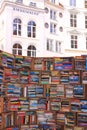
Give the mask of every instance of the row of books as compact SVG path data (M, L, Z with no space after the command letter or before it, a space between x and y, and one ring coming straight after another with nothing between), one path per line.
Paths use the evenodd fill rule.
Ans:
M11 112L5 113L5 117L2 113L2 121L4 121L3 128L14 127L14 126L18 126L18 128L32 128L32 129L35 128L52 129L52 128L56 130L56 128L58 125L69 126L73 127L77 125L78 126L82 126L87 127L87 113L82 113L66 112L58 112L56 113L48 111L44 112L46 111L37 110L39 111L34 112L36 111L31 111L23 112L25 111L19 112ZM77 121L76 119L77 117ZM12 130L14 130L13 128ZM23 129L25 130L27 129ZM15 129L16 130L17 128Z
M10 68L17 68L17 69L25 67L28 68L32 67L31 66L31 58L17 55L13 55L9 53L1 51L0 52L0 62L1 66L7 67Z
M0 96L3 97L21 97L36 98L44 97L45 98L64 98L62 97L69 98L83 98L81 99L85 98L83 99L87 98L87 92L86 94L87 89L87 85L85 84L86 85L80 84L71 85L69 84L50 84L46 85L45 83L45 85L33 84L23 84L11 83L8 83L4 84L0 84Z
M25 69L22 70L10 69L2 67L0 69L0 83L13 83L17 82L15 83L26 84L30 83L35 84L60 84L58 83L65 84L79 84L77 83L87 84L87 71L81 71L77 70L79 71L74 70L70 71L40 71L42 70L38 71Z
M23 112L31 110L37 110L52 111L56 112L57 111L68 112L66 111L70 112L68 111L77 112L87 112L87 99L76 99L78 98L70 99L64 98L60 99L62 98L48 99L44 98L30 99L22 97L18 98L8 98L7 100L2 98L0 100L1 100L0 103L0 113L4 112L13 111L25 111Z
M40 70L73 70L71 69L80 70L87 70L87 55L84 55L72 57L47 57L49 58L43 57L38 57L34 58L36 57L32 58L27 56L15 55L5 52L0 50L0 62L1 66L2 66L10 68L17 68L15 69L25 68L25 67L29 69Z

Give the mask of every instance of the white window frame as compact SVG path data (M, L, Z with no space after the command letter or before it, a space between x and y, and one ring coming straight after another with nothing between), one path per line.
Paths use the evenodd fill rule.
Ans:
M78 47L78 36L73 34L71 36L71 48L73 49L77 49Z
M87 15L85 15L85 28L87 28Z
M59 53L61 53L61 42L60 41L56 41L55 46L55 51Z
M76 4L76 0L70 0L70 6L74 6L75 8Z
M70 13L70 27L77 27L77 15L73 13Z
M36 23L33 21L29 21L27 25L27 36L30 37L35 38L36 36ZM30 24L30 22L33 22L33 24Z
M16 43L13 45L13 50L12 48L13 54L19 55L22 55L22 46L18 43ZM15 45L17 47L14 48Z
M23 0L16 0L17 3L23 3Z
M52 3L55 3L57 1L55 0L51 0Z
M86 37L86 50L87 48L87 35Z
M56 20L56 11L52 9L50 9L50 19L55 20Z
M87 8L87 0L85 0L84 3L85 8Z
M30 56L30 57L36 57L36 47L32 45L28 46L28 48L27 48L27 56ZM30 55L28 55L28 53L30 53ZM30 48L29 48L30 47Z
M47 51L53 51L53 39L47 39Z
M15 18L13 21L13 35L16 35L21 36L21 32L22 24L21 20L19 18Z
M35 7L36 7L36 3L34 2L30 2L30 4L28 5Z
M56 34L56 30L57 26L55 23L50 23L50 33L55 34Z

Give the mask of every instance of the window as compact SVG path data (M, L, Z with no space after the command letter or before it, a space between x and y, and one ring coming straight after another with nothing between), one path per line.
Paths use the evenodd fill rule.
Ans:
M28 21L27 30L27 35L28 37L32 37L35 38L36 36L36 25L34 21L30 21L29 23Z
M35 7L36 7L36 3L32 2L31 1L29 5Z
M75 35L71 35L71 48L75 48L75 50L78 46L77 43L78 37Z
M34 57L36 57L36 50L35 46L31 45L27 48L27 56Z
M63 27L59 27L59 31L62 32L63 32Z
M13 51L12 49L13 52L11 53L18 55L22 55L22 46L19 44L17 43L13 45Z
M87 36L86 38L86 50L87 48Z
M85 28L87 28L87 16L85 16Z
M49 51L53 51L53 40L51 39L47 39L47 50Z
M50 19L56 20L56 11L52 10L50 10Z
M13 35L17 35L21 36L21 20L17 18L13 20Z
M48 28L50 26L48 25L50 24L46 23L44 24L45 28Z
M76 6L76 0L70 0L70 6Z
M56 40L55 51L61 53L61 42L57 41Z
M48 13L49 11L49 10L46 6L45 8L45 13Z
M73 27L77 27L77 18L76 14L70 14L70 26Z
M59 17L62 18L63 16L62 12L59 12Z
M87 8L87 0L85 0L85 8Z
M56 31L57 25L53 23L50 23L50 33L56 34Z
M52 3L55 3L55 0L51 0Z
M17 3L23 3L23 0L16 0Z

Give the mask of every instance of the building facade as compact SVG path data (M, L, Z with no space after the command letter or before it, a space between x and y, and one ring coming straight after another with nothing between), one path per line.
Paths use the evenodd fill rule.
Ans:
M55 1L53 0L11 0L1 0L0 3L0 49L7 52L14 54L28 56L35 57L35 56L39 57L46 56L46 57L57 56L63 54L62 48L63 44L63 37L62 16L64 11L63 6L59 5L59 4L58 0Z
M64 56L72 56L84 54L87 54L87 1L85 0L56 0L0 0L0 50L1 50L14 54L27 56L36 57L50 57L55 56L53 57Z
M87 56L87 0L65 0L65 3L64 0L60 0L63 5L64 2L64 26L65 34L63 43L65 46L65 52L66 56L67 54L72 56L77 55L82 55L80 54L84 55L86 54Z

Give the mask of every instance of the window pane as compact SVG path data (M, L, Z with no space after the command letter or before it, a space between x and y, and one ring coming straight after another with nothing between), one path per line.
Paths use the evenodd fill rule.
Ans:
M27 28L28 32L31 32L31 27L29 25Z
M16 50L12 50L14 51L11 53L16 54L17 53Z
M14 44L13 47L13 54L22 55L22 48L20 44Z
M70 0L70 6L76 6L76 0Z
M31 56L31 51L28 51L27 54L27 56Z
M18 35L22 36L21 35L21 31L18 31Z
M28 37L32 37L35 38L36 36L36 25L34 21L30 21L29 23L28 21L27 30L27 35Z
M21 35L21 20L17 18L13 20L13 35Z
M70 26L73 27L77 27L77 18L76 14L70 14Z
M33 57L31 56L35 57L36 55L36 50L35 46L30 45L28 48L27 52L27 56L30 56Z
M87 8L87 1L85 0L85 8Z
M18 55L22 55L22 51L20 50L18 50Z
M53 40L51 39L47 39L47 50L52 51L53 51Z
M71 35L71 48L75 48L75 50L78 46L77 42L78 38L76 35Z
M16 2L21 3L24 1L22 0L16 0Z
M21 30L21 25L20 26L19 24L18 29Z

